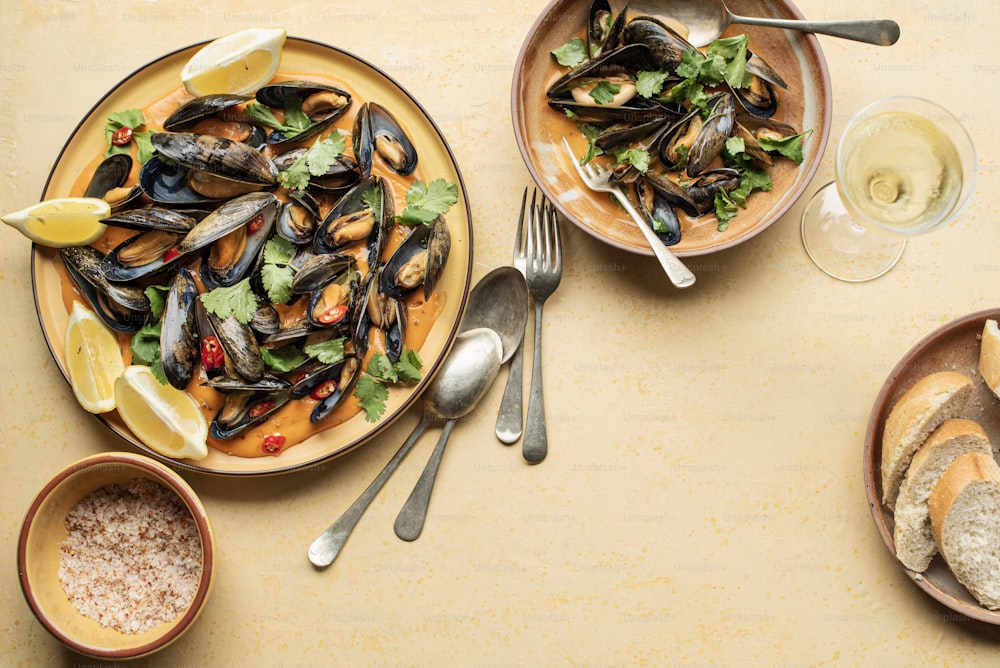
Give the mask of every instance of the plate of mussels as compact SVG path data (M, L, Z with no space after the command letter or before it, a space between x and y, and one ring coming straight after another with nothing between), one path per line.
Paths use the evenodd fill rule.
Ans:
M180 468L224 475L272 474L305 468L347 452L372 439L414 404L441 364L458 331L471 280L472 220L461 174L445 138L421 105L389 76L362 59L330 45L288 37L278 71L268 84L246 95L191 96L181 84L180 70L204 42L167 54L125 78L97 102L68 138L46 182L43 198L98 195L113 203L105 235L89 246L64 249L33 247L32 276L39 321L51 352L65 377L65 330L74 300L88 304L117 334L126 363L146 363L199 402L210 426L207 458L170 461ZM108 427L146 453L165 459L142 444L113 411L97 415ZM410 195L431 192L450 202L446 211L410 210ZM406 374L369 374L374 356L390 367L406 364ZM358 389L365 379L380 385L375 403L366 404ZM142 138L113 151L122 135Z
M652 254L642 233L611 195L587 190L570 161L593 161L611 170L624 196L629 197L660 238L679 256L703 255L732 247L760 233L787 212L807 187L822 158L828 138L832 99L828 70L817 39L811 34L741 25L730 26L716 42L698 48L687 42L687 28L669 15L670 1L629 3L612 0L552 0L528 32L515 65L512 89L512 118L519 149L534 180L565 218L607 244L635 253ZM729 8L739 15L799 19L802 14L788 0L733 0ZM571 145L572 158L563 147L563 138Z

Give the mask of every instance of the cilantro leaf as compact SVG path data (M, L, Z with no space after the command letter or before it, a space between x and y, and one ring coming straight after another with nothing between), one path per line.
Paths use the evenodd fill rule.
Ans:
M770 139L763 137L759 138L758 140L764 150L770 152L776 152L783 156L788 158L800 165L804 158L803 148L805 136L812 130L781 139Z
M144 293L151 305L151 312L156 318L160 318L165 308L167 298L169 291L169 286L156 285L145 288Z
M229 287L219 287L201 295L200 298L206 310L223 319L234 315L241 323L249 323L257 309L257 299L251 288L249 277Z
M153 130L146 130L140 131L139 128L145 127L145 119L140 109L131 109L114 113L108 115L104 131L107 147L104 153L104 157L109 157L116 154L131 154L131 144L135 143L137 149L136 160L140 163L146 163L153 155L155 150L150 141ZM126 127L133 130L132 139L129 143L119 146L112 143L112 139L115 132Z
M415 181L406 194L405 199L407 205L402 214L397 217L397 221L405 225L426 224L432 222L439 216L447 212L458 200L458 189L456 184L438 178L425 185L423 181Z
M264 362L267 367L279 373L291 371L299 367L309 359L298 346L291 344L287 344L278 348L260 348Z
M290 264L295 251L294 244L280 236L275 236L268 240L264 249L264 263L261 269L262 282L270 300L275 303L284 304L288 302L292 295L291 285L294 277L294 272Z
M583 63L587 58L585 42L580 38L574 38L567 43L551 52L551 54L561 66L574 67Z
M724 190L720 190L716 192L714 201L715 207L715 214L718 221L717 230L722 233L727 230L731 219L738 213L738 207Z
M743 88L748 87L752 79L752 74L746 71L748 37L745 33L732 37L714 40L706 49L706 56L710 58L718 55L725 60L724 75L725 81L735 88Z
M604 150L596 145L596 139L600 136L601 130L598 126L591 124L584 124L579 127L588 141L587 151L580 160L580 165L585 165L593 159L593 158L604 154Z
M400 382L415 382L421 378L422 361L416 351L408 350L404 350L399 360L394 366L399 378Z
M314 358L325 364L331 364L339 362L344 358L345 350L345 338L342 337L338 338L333 338L319 343L309 344L304 347L304 353L310 357Z
M366 371L369 375L381 381L393 383L397 382L399 378L398 373L389 359L384 353L375 353L369 361Z
M602 80L591 90L589 94L593 100L600 105L604 105L612 103L616 94L621 91L621 86L617 84L613 84L608 81Z
M641 174L645 174L648 170L651 161L651 157L648 151L644 149L625 147L620 150L616 151L615 157L618 164L630 164L638 170Z
M142 111L137 108L116 112L112 112L106 117L110 125L115 125L115 130L123 127L127 127L133 130L145 124L145 120Z
M670 75L668 71L659 70L657 71L642 71L638 72L636 83L637 94L646 98L652 98L659 95L666 81Z
M132 354L132 364L141 364L149 367L155 378L162 384L167 384L168 380L163 369L160 344L161 324L158 322L152 325L145 326L133 335L130 347Z
M311 178L324 175L337 161L343 153L346 143L344 136L339 131L335 130L325 138L316 142L301 156L287 168L279 173L278 177L280 185L290 190L302 190L307 187Z
M363 192L361 198L364 205L371 209L376 220L381 220L381 214L382 194L380 186L375 186L369 188Z
M366 422L375 423L384 415L386 408L386 401L388 397L388 390L385 385L369 375L362 375L355 386L354 396L359 399L359 405L364 410Z

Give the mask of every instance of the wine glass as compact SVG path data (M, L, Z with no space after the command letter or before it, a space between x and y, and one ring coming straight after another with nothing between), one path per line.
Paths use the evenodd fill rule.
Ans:
M936 103L922 98L901 96L879 99L860 110L848 123L836 152L835 179L816 192L802 213L801 234L805 250L814 263L831 277L850 282L863 282L884 275L899 261L906 244L906 237L932 232L954 221L967 204L974 189L976 174L976 153L969 135L956 117Z

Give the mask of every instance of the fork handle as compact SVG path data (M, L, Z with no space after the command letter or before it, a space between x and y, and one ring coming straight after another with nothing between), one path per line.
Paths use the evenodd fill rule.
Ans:
M669 279L676 287L681 288L689 287L695 283L696 277L683 263L656 235L640 214L636 210L624 193L615 193L615 198L629 214L646 238L655 256Z
M547 432L545 418L542 379L542 314L544 301L536 298L534 304L534 321L533 360L532 373L529 394L529 400L522 449L523 458L529 463L536 464L542 461L547 455Z

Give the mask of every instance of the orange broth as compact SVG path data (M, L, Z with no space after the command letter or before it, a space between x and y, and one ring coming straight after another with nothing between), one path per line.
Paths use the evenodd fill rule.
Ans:
M274 456L320 432L334 427L356 416L362 410L357 399L351 395L319 424L310 423L310 413L317 402L309 397L290 401L267 419L239 435L223 440L208 437L208 445L227 454L243 457ZM445 295L436 292L425 300L421 290L417 290L406 299L407 315L405 345L407 349L419 351L436 319L443 310ZM353 104L336 122L335 127L346 139L345 156L352 157L350 136L355 116L362 102L346 82L328 76L311 74L277 74L271 82L302 79L336 86L350 92ZM210 423L222 405L225 395L202 384L208 379L199 365L186 390L199 404L206 418ZM180 86L165 97L151 103L142 109L147 128L161 128L163 121L178 107L193 97ZM405 205L404 197L412 182L423 179L419 169L405 178L386 169L380 169L377 158L372 171L384 177L390 184L396 211L400 213ZM106 253L137 232L131 230L109 226L105 234L91 245L102 253ZM74 300L88 303L60 265L63 301L68 313ZM97 167L104 160L103 155L97 155L79 176L70 195L82 196ZM371 356L385 350L382 331L372 328L368 351L362 362L362 368L366 367ZM396 224L382 256L386 259L406 236L407 230ZM262 446L264 438L271 435L285 436L285 441L278 452L265 452ZM362 274L368 271L366 255L360 243L344 251L354 255ZM126 364L131 362L130 335L117 334ZM304 305L278 308L284 317L290 319L304 312ZM137 184L140 165L135 160L127 185ZM333 198L320 198L320 212L323 216L335 202ZM283 202L287 197L285 190L279 186L274 193ZM273 156L270 147L265 152Z

